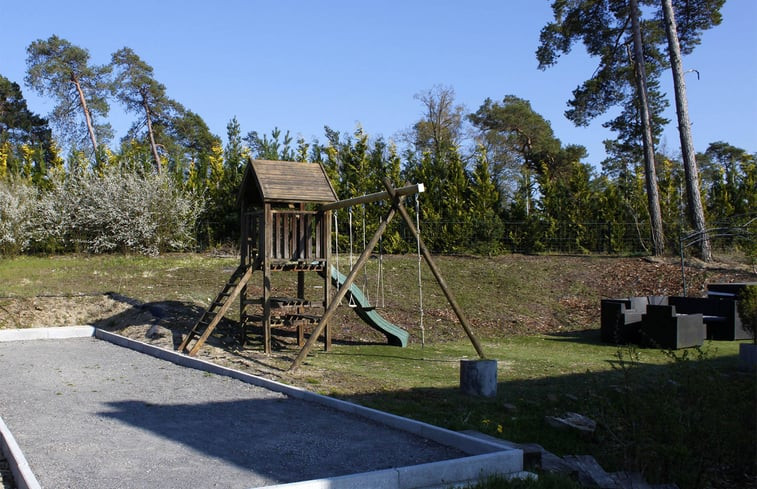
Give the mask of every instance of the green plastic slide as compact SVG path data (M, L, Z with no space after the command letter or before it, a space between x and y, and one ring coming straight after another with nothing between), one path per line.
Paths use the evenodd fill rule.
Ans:
M385 335L389 344L395 346L406 347L409 339L409 333L403 329L385 319L371 305L359 287L353 283L348 291L346 296L350 303L355 305L354 309L361 319L369 325ZM345 276L332 266L331 269L331 278L333 283L336 287L340 287L346 280Z

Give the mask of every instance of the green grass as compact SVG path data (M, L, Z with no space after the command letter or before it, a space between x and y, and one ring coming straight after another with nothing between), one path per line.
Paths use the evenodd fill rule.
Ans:
M483 344L488 357L499 360L498 396L494 399L472 398L459 392L459 358L476 356L470 344L462 341L422 348L418 344L402 350L383 346L337 346L331 354L320 353L309 359L309 368L328 372L333 385L312 385L316 391L354 401L368 406L456 430L472 429L515 442L538 443L557 454L593 454L608 471L630 469L644 472L656 483L676 481L680 487L704 487L704 483L729 476L734 466L747 471L754 452L754 436L743 437L744 429L756 426L754 411L755 379L737 371L738 342L708 342L703 349L674 352L646 349L620 348L600 343L597 331L558 335L519 336ZM544 417L569 412L585 414L600 423L594 438L554 429L545 423ZM720 465L722 459L730 459L733 466Z
M582 486L577 482L564 475L545 473L540 473L537 478L509 479L502 477L492 477L473 485L468 486L464 489L582 489Z
M237 263L237 259L212 257L188 254L179 254L156 257L113 255L88 255L41 257L22 256L11 258L0 258L0 297L25 297L59 295L82 295L115 292L143 301L178 300L202 303L207 297L216 295L219 282L223 283Z

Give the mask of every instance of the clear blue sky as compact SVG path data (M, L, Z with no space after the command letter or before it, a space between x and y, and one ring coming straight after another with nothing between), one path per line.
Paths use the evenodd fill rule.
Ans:
M587 128L576 128L562 116L573 89L593 73L597 61L587 57L579 45L553 68L539 72L535 56L540 28L551 19L550 1L526 0L389 0L381 2L292 0L264 1L132 0L128 2L37 0L30 2L0 0L0 74L21 84L32 111L46 116L53 102L39 98L23 85L27 45L55 34L90 51L93 63L106 64L113 52L127 45L155 69L155 78L167 87L168 95L202 116L214 133L225 138L227 122L236 115L245 134L249 131L270 132L275 126L306 138L324 140L323 126L351 133L359 122L369 135L393 138L420 118L424 108L413 96L438 84L454 88L457 101L474 112L487 97L500 101L508 93L529 100L535 110L551 122L556 135L565 144L583 144L590 152L588 161L597 165L604 156L602 141L613 134L600 126L606 115ZM702 46L684 60L686 69L697 69L702 77L686 76L696 151L704 151L710 142L722 140L755 153L757 145L757 0L726 0L722 24L704 34ZM131 121L114 102L110 118L118 139L123 136ZM673 122L662 139L666 151L677 156L680 144ZM671 99L670 120L675 120L668 73L663 79Z

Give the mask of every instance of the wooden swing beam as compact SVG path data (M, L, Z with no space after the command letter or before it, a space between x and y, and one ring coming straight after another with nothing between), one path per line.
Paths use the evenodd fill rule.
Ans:
M384 178L384 184L387 192L380 192L351 199L347 199L322 206L322 210L332 210L391 198L392 205L385 219L381 221L378 228L337 292L334 298L305 344L291 365L289 370L295 370L302 364L338 307L372 253L380 238L383 234L392 218L399 212L417 240L423 256L459 320L480 358L485 358L481 345L473 333L468 321L442 276L431 255L422 240L416 227L404 206L404 200L407 195L424 192L423 183L395 189L388 178Z
M424 192L425 188L423 183L419 183L419 184L402 187L397 189L393 189L395 195L393 195L388 191L374 193L348 199L338 201L322 205L321 210L326 211L331 210L335 210L358 205L394 198L394 196L406 196Z

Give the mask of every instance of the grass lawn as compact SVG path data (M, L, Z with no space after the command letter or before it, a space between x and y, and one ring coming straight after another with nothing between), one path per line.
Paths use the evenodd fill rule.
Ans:
M519 336L483 343L487 356L498 360L498 396L494 399L474 399L459 393L459 359L476 355L469 343L461 341L421 348L418 344L402 350L384 346L337 346L331 354L319 353L309 360L308 369L327 371L333 383L324 386L318 378L311 381L311 389L379 409L457 430L473 429L512 441L538 443L557 454L593 454L608 471L624 469L644 472L650 482L677 482L680 487L704 487L716 480L726 488L734 472L749 470L754 457L755 377L738 371L737 360L738 342L708 342L702 349L679 352L615 347L599 343L598 331L588 331L554 335ZM561 415L575 411L598 421L599 427L593 438L554 429L545 423L545 416Z

